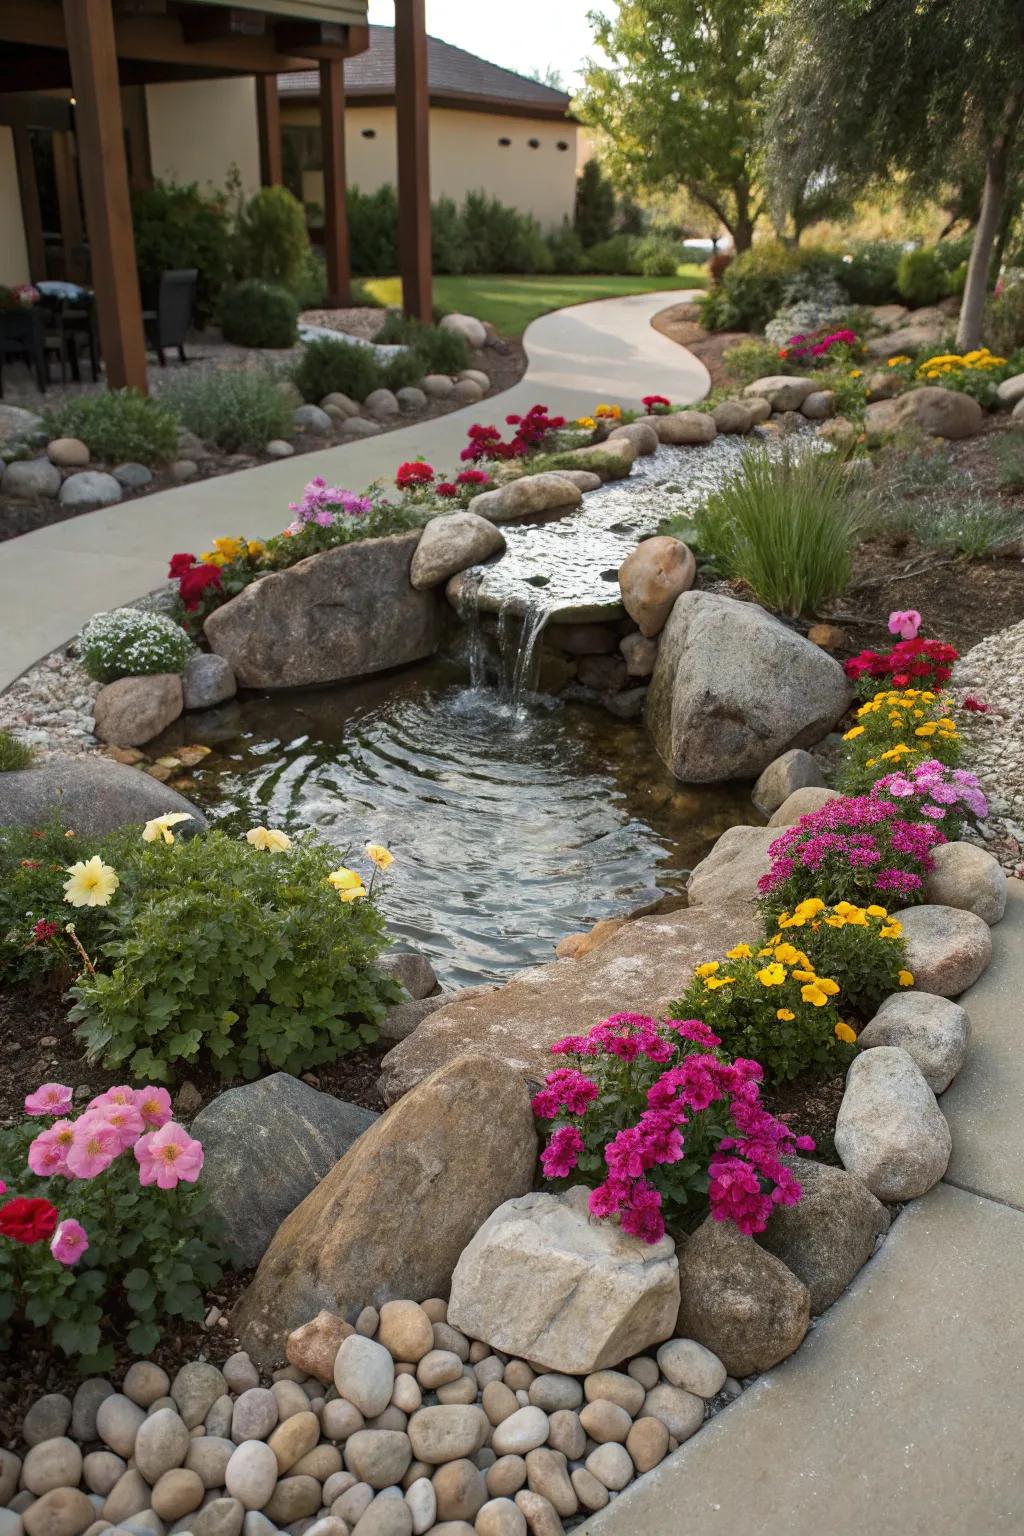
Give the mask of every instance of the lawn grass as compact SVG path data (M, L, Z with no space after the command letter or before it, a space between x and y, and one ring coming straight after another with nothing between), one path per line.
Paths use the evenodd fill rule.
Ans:
M493 275L439 276L434 279L434 303L442 309L466 313L493 324L504 336L519 336L536 317L567 306L593 300L664 290L703 287L707 284L706 267L695 264L680 266L675 277L606 276L598 275ZM394 307L401 304L401 279L396 277L365 280L364 286L382 303Z

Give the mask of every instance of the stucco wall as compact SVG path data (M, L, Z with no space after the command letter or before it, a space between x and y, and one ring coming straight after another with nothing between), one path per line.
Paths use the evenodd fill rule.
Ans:
M13 133L9 127L0 127L0 282L10 287L30 280L29 261L24 232L14 150Z
M155 178L223 189L232 166L238 166L245 194L252 194L260 185L259 149L254 78L239 78L151 85L146 88L146 97L152 167Z
M467 192L483 189L506 204L533 214L544 227L556 226L573 212L576 175L576 124L435 108L430 113L430 167L432 200L447 196L461 202ZM346 154L348 183L368 192L397 179L395 114L391 107L364 107L349 105L346 111ZM282 103L282 123L311 126L319 122L316 106ZM322 177L312 172L305 177L305 199L323 203ZM538 140L538 148L530 148L530 139ZM504 137L511 141L507 147L498 142Z

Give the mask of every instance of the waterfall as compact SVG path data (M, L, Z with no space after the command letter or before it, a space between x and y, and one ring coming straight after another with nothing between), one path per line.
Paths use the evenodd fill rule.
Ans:
M522 613L515 646L511 642L511 626L506 623L506 616L510 611L510 600L505 600L499 614L499 644L501 655L503 690L514 712L518 714L522 706L524 694L534 688L536 680L536 660L539 642L551 609L539 596L532 594L527 598L525 612Z
M471 687L477 691L486 687L487 678L486 657L486 648L480 620L478 593L484 574L482 566L464 571L462 575L459 592L457 610L459 617L467 628L469 641L469 658Z
M498 655L490 658L480 617L478 594L485 572L482 567L463 572L457 606L458 616L467 629L471 688L477 692L486 689L492 676L496 679L498 700L516 717L523 711L525 695L535 686L537 657L540 639L550 613L550 607L538 593L530 591L524 602L522 596L511 594L503 600L498 613L496 637Z

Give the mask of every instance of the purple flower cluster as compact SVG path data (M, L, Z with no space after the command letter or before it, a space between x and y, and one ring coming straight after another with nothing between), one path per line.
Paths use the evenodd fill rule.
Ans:
M310 523L320 527L332 527L339 516L348 517L364 516L373 509L369 499L344 489L329 486L322 476L317 476L306 485L301 502L289 504L289 509L294 515L294 519L288 530L291 535L299 533Z
M849 898L864 889L908 896L922 888L921 874L933 867L930 850L946 838L931 822L905 820L898 804L875 795L834 799L816 812L802 817L768 847L773 864L757 883L762 896L772 897L784 891L787 902L815 894L830 902ZM813 886L806 876L814 875Z
M935 759L916 764L908 771L888 774L876 781L871 791L872 797L900 801L912 800L915 813L937 823L949 818L951 823L966 814L976 819L984 819L988 813L988 801L981 789L977 776L965 770L950 769Z

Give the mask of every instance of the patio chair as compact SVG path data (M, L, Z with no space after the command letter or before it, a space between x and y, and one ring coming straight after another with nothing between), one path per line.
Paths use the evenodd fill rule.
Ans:
M47 380L47 366L45 344L45 329L42 315L34 308L0 310L0 399L3 395L2 380L4 361L15 359L22 361L34 372L39 392L45 392Z
M198 269L176 269L161 273L155 309L142 311L149 346L155 351L161 366L166 366L165 349L176 346L182 364L187 362L184 343L191 325L198 278Z

